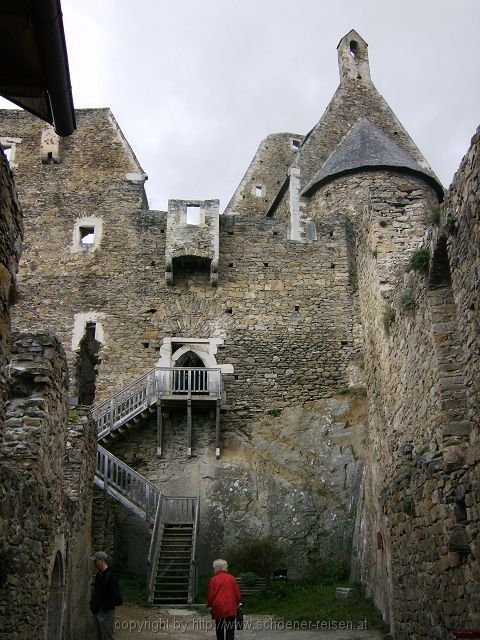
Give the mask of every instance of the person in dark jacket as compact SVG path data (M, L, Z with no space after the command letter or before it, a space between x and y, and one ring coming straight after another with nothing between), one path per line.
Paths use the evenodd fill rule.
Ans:
M90 602L90 609L93 615L95 629L97 636L97 640L113 640L113 634L115 611L115 607L118 602L119 587L117 578L115 574L108 565L108 555L103 551L98 551L90 559L94 562L98 572L95 578L94 588Z
M227 572L228 568L228 564L225 560L219 559L214 561L213 566L215 574L210 580L208 586L208 605L211 611L212 618L215 620L216 636L217 640L224 640L226 635L226 640L234 640L235 623L238 609L242 604L240 591L236 578Z

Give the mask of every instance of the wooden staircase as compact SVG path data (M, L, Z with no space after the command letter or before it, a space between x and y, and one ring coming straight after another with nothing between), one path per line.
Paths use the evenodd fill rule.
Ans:
M180 525L170 524L163 525L163 529L156 571L156 576L151 600L153 604L188 604L189 598L190 569L193 553L193 523Z
M197 593L196 548L199 502L197 497L171 497L162 495L159 488L98 444L94 483L136 515L147 521L153 527L148 561L149 602L157 604L194 604ZM157 430L161 421L161 399L173 398L188 401L192 398L215 401L217 405L217 441L219 436L219 404L221 396L221 369L186 368L155 368L125 387L105 401L92 407L92 415L97 425L97 438L99 442L122 434L133 424L140 421L153 412L157 412ZM217 457L219 454L219 447L217 442Z
M149 604L185 605L194 603L197 591L197 577L195 552L198 526L198 499L190 497L169 497L163 496L158 506L158 511L152 537L149 556Z
M198 497L175 497L163 496L157 487L101 446L97 444L97 459L94 481L97 486L136 515L150 523L153 527L148 562L149 603L167 605L194 604L197 593L197 576L195 555L198 524Z

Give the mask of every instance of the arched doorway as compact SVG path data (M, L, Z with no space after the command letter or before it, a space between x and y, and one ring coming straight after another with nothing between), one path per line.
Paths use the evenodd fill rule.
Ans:
M63 599L64 571L62 554L57 552L50 579L48 603L47 634L47 640L60 640L62 636L63 618Z
M180 370L174 372L174 391L177 393L208 393L208 377L204 362L196 352L189 350L179 356L175 363L175 368Z

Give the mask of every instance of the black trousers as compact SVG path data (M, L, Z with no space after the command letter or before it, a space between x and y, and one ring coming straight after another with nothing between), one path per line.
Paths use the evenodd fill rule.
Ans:
M216 640L234 640L234 636L236 620L236 617L232 616L233 617L220 618L215 620L216 634Z

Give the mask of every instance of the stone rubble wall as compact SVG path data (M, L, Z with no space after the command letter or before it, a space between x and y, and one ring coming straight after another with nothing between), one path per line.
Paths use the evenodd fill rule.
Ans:
M0 445L0 472L2 487L0 507L0 529L2 557L0 595L0 638L20 640L43 636L52 623L48 618L50 583L55 557L60 554L63 577L61 589L64 617L55 622L64 628L67 638L83 640L87 631L91 567L88 558L90 553L91 503L96 440L94 426L87 412L80 410L68 428L67 400L68 386L64 352L56 338L48 335L19 334L13 345L8 381L5 429Z
M382 264L383 255L374 247L373 238L386 242L377 235L382 212L370 207L363 216L364 231L358 235L359 292L365 339L365 358L369 404L369 424L365 471L364 505L357 518L357 563L355 570L389 622L395 639L447 639L454 629L480 627L480 604L478 547L479 507L478 339L479 211L478 177L480 136L476 134L439 212L427 208L423 238L418 242L421 225L412 229L413 244L407 241L399 254L402 237L400 225L393 229L396 259ZM410 254L421 245L429 248L431 256L429 276L406 269ZM394 310L395 317L384 327L386 306ZM410 309L405 308L405 291L409 289ZM392 228L392 220L387 220L387 230ZM443 281L437 277L443 268Z
M0 146L0 438L3 432L4 411L6 399L6 371L5 366L10 359L11 341L11 331L10 308L16 297L16 286L15 282L20 256L23 233L23 224L21 211L14 185L11 171L5 155Z

